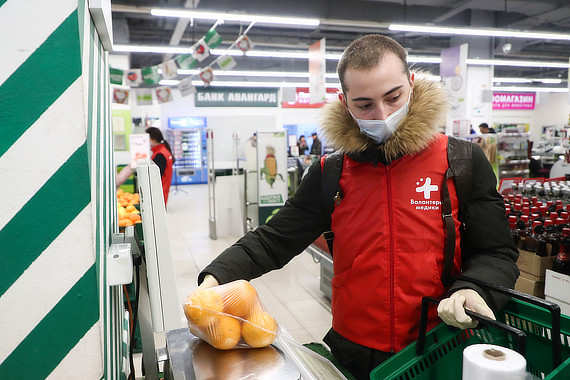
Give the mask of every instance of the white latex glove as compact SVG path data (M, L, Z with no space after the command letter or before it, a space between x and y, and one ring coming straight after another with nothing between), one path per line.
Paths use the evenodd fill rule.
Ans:
M447 324L462 329L475 328L479 321L474 320L465 313L465 308L494 320L496 319L493 312L488 306L483 299L475 290L469 289L460 289L452 294L450 297L440 301L437 309L439 317Z
M215 277L209 274L207 275L206 275L203 281L198 287L199 288L209 288L217 286L219 286L219 283Z

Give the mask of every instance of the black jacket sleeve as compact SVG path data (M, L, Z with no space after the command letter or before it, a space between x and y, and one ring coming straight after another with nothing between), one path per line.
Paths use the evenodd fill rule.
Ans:
M464 206L463 215L463 222L465 226L461 239L462 257L462 274L475 279L509 288L513 288L519 273L516 263L518 256L518 251L511 236L507 218L505 212L504 201L496 189L496 178L491 166L480 147L474 144L473 149L473 186L471 196ZM491 309L496 313L506 302L508 298L497 293L484 290L474 284L459 280L451 286L450 293L462 288L471 288L477 291L485 300Z
M167 162L166 158L163 154L159 153L154 157L153 161L159 168L161 177L163 176L166 168Z
M295 193L269 222L246 234L230 247L223 252L198 275L198 285L202 282L206 274L212 274L221 285L238 279L250 280L272 270L281 268L314 241L326 228L330 217L325 211L321 202L321 173L320 162L316 161L311 167Z

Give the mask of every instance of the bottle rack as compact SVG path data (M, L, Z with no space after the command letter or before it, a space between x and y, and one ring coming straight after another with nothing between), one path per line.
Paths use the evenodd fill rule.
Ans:
M499 179L513 177L519 177L528 178L529 174L529 166L530 160L528 156L528 145L529 133L497 133L497 143L498 169Z

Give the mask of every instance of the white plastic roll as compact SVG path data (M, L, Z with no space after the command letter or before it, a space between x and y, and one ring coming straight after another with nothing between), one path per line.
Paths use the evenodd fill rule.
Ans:
M519 353L505 347L487 344L471 345L464 349L463 354L463 365L462 380L524 380L527 378L526 369L526 359Z

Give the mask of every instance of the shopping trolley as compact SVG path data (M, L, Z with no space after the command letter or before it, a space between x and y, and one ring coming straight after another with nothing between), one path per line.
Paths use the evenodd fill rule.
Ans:
M516 291L462 276L461 279L471 282L481 287L509 295L510 299L497 316L497 322L467 310L468 315L479 320L480 328L461 330L441 323L426 334L429 305L440 302L432 298L424 297L422 304L419 339L402 350L373 370L370 375L370 379L387 380L409 380L413 379L454 380L461 379L462 373L463 349L469 345L482 343L498 345L515 350L522 354L527 360L527 371L541 379L570 379L570 318L561 314L559 306L554 303Z

